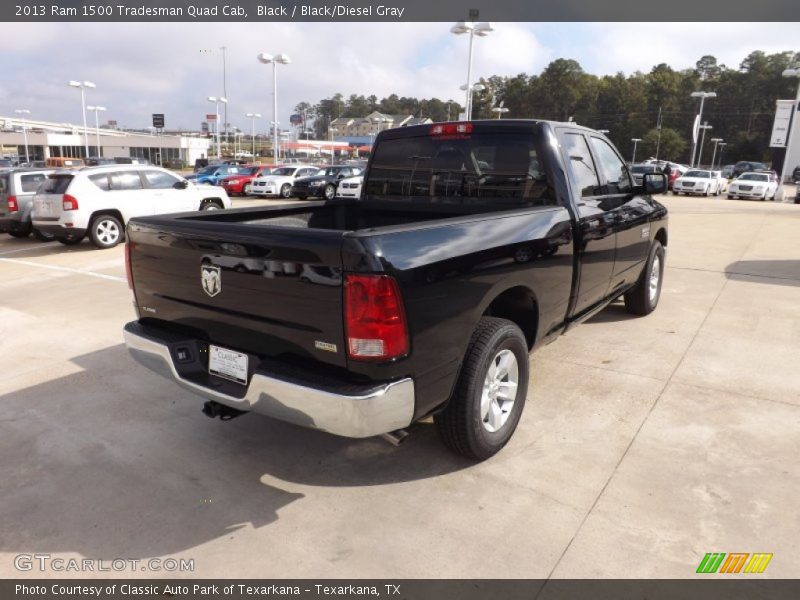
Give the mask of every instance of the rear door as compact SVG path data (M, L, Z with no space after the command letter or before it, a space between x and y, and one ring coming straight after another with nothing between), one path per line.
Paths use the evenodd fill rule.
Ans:
M636 280L639 271L638 267L646 257L649 247L650 234L649 217L653 209L648 201L637 193L626 164L611 145L607 141L596 135L590 135L589 138L602 184L602 203L606 210L614 214L613 220L616 233L616 249L611 286L611 290Z
M111 203L108 208L117 208L121 212L126 223L131 217L144 216L155 214L157 202L151 191L145 188L141 171L137 170L125 170L108 173L108 195L107 200Z
M613 271L616 241L615 221L616 217L613 207L606 202L595 162L590 150L588 141L583 132L558 127L557 131L561 144L565 163L571 171L572 192L578 213L580 277L578 284L577 300L573 314L578 314L590 308L606 297Z

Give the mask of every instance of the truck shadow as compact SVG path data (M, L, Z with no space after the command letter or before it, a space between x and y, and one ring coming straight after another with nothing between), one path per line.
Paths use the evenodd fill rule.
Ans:
M610 304L597 314L584 322L590 324L598 324L625 321L637 318L636 316L628 312L625 307L623 299L618 299Z
M136 364L122 344L73 359L74 371L8 394L2 397L3 415L0 419L0 520L3 524L0 551L9 553L72 552L95 558L174 556L247 527L260 528L277 521L280 510L323 487L382 485L433 477L469 467L471 463L449 454L439 443L430 423L414 426L409 441L397 449L381 439L349 440L276 422L250 414L225 423L201 415L202 401Z
M113 253L115 249L103 250L99 249L86 239L75 245L69 246L60 243L56 241L44 242L39 242L32 238L14 240L15 243L4 244L0 252L0 258L19 258L17 259L40 257L71 253L98 252L98 256L102 256L104 252Z
M725 274L728 279L737 281L754 282L796 287L800 286L800 260L746 260L733 262L725 268Z

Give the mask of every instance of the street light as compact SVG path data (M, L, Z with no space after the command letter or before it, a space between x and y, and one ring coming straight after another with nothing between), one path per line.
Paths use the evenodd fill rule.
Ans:
M277 64L282 64L286 65L291 63L289 56L285 54L272 55L264 53L259 53L257 58L262 64L273 64L273 120L275 123L273 130L273 159L275 164L277 164L278 158L278 131L277 126L278 122L277 103Z
M508 112L511 109L503 107L504 101L499 104L500 105L491 109L492 111L497 113L497 119L501 119L502 115Z
M715 162L717 149L718 148L718 144L724 140L721 138L712 138L710 141L714 143L714 147L712 155L711 168L712 169L714 169Z
M699 124L702 119L702 116L705 98L716 98L717 94L714 92L701 92L699 91L691 93L691 97L700 98L700 106L698 115L695 122ZM693 142L690 166L695 167L695 155L697 147L697 142L695 133L693 130Z
M22 125L24 140L26 163L30 165L29 153L29 149L27 135L27 126L25 116L30 114L30 110L26 109L15 109L14 112L22 115Z
M705 134L706 130L714 128L710 125L708 125L707 121L697 127L702 130L701 141L699 149L697 160L697 167L702 167L702 154L704 142Z
M215 104L215 128L217 151L217 159L221 159L221 147L219 127L219 103L227 104L228 101L226 97L220 97L210 96L206 99L210 102Z
M333 142L333 137L334 133L338 132L338 131L337 127L329 126L329 130L330 138L331 142ZM331 145L331 165L335 164L334 163L334 152L333 145Z
M465 111L465 120L471 120L472 116L472 97L475 92L480 92L485 90L487 87L480 83L476 83L471 86L471 91L469 90L469 86L465 84L459 87L462 90L466 90L468 95L470 99L469 102L468 107Z
M99 128L99 120L98 113L102 111L106 111L106 108L102 106L86 106L87 110L94 111L95 115L96 129L96 136L97 156L100 157L101 155L100 143Z
M75 88L79 88L81 92L81 98L83 121L84 131L85 153L87 157L89 155L88 138L88 133L86 115L85 93L85 89L89 88L93 89L97 87L93 82L87 81L80 81L70 80L68 83L69 86Z
M469 47L467 77L466 89L466 99L465 112L466 120L469 120L472 113L472 87L471 83L474 36L485 37L493 30L490 23L486 22L476 23L460 21L450 28L451 33L458 35L469 34Z
M636 149L637 149L638 142L642 141L642 139L640 138L632 138L631 140L634 144L632 157L631 164L635 164Z
M797 102L800 102L800 81L798 81L798 87L795 100L795 105L793 108L793 114L795 115L795 119L792 119L790 129L787 135L787 139L786 150L780 177L779 185L783 186L785 180L789 159L792 153L792 143L793 141L792 130L796 128L794 120L797 118ZM794 77L800 79L800 67L785 69L782 73L783 77L791 78Z
M722 157L725 145L726 147L728 143L722 142L720 143L719 144L719 159L718 166L722 167L721 166L722 162Z
M247 113L246 116L251 119L251 126L252 148L252 152L253 160L255 160L255 118L262 118L262 115L259 113Z

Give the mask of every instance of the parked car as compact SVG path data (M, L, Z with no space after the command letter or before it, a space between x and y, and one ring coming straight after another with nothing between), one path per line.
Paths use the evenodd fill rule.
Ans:
M285 198L291 197L292 186L297 178L316 175L320 171L317 167L306 165L291 165L278 168L268 175L255 178L251 181L249 194L253 195L264 196L279 196Z
M88 157L84 159L85 166L96 166L112 164L117 164L114 158L102 157Z
M635 164L630 167L631 176L633 176L634 180L637 185L641 185L643 180L643 175L646 173L663 173L660 167L654 164Z
M14 166L14 161L10 159L2 158L0 158L0 169L11 168L15 167Z
M85 166L82 159L78 158L60 157L50 157L45 160L46 165L48 168L65 169L76 169Z
M303 200L309 198L322 198L328 200L332 200L336 195L338 182L347 177L355 176L361 173L361 168L347 165L329 166L315 175L296 179L292 188L292 195Z
M650 196L667 189L664 175L645 173L641 187L634 184L618 151L599 133L572 123L507 119L403 127L379 132L366 174L363 198L314 206L241 209L232 214L143 217L131 220L127 249L130 284L141 319L125 325L124 336L133 358L207 400L203 410L208 416L233 417L250 411L335 434L356 438L395 432L431 415L446 446L478 461L497 453L512 436L522 413L529 382L529 353L622 296L630 313L646 316L658 306L664 271L668 211ZM225 265L201 264L207 252L185 242L194 239L245 246L249 257L264 257L265 273L237 272Z
M360 198L363 181L363 175L359 175L354 177L345 178L339 181L336 196L344 198Z
M123 239L124 229L131 217L191 211L230 208L231 202L226 192L220 187L196 186L171 172L154 166L124 165L88 167L79 171L52 173L42 184L33 200L33 227L46 234L52 235L60 242L67 245L79 243L87 234L98 248L112 248Z
M794 168L791 177L792 182L796 185L800 184L800 165L799 165Z
M777 192L778 187L777 178L774 178L770 173L760 172L748 172L741 175L731 182L728 188L727 195L728 199L749 198L754 198L764 200L770 199L774 200Z
M41 170L21 168L0 172L0 232L9 233L12 237L23 238L33 233L34 237L42 241L52 240L54 238L32 228L31 211L34 195L43 181L54 171L50 169Z
M767 165L761 162L747 161L738 161L734 166L732 172L732 178L738 178L742 174L746 172L751 172L763 170L767 170Z
M675 195L686 194L710 196L713 195L719 195L721 188L721 183L715 172L707 170L691 169L676 179L671 192Z
M733 175L734 165L725 165L721 170L722 176L729 180L733 177Z
M233 175L237 175L245 169L237 166L223 164L211 165L192 175L187 176L187 180L189 180L196 184L200 184L219 185L221 181L225 178Z
M236 195L245 195L246 186L256 177L267 175L271 173L273 168L266 165L256 165L254 166L248 166L240 168L238 173L224 177L220 180L219 185L225 189L229 196Z
M724 193L727 189L728 183L728 179L724 176L720 170L711 170L712 176L717 179L718 185L717 187L718 193Z

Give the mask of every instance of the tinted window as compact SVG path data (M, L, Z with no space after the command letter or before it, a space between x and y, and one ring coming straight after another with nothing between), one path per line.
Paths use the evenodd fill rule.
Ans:
M44 182L40 191L50 194L64 194L69 186L73 177L70 175L58 175L56 176L51 176Z
M142 189L142 183L138 172L120 172L110 174L110 189L116 191L133 190Z
M627 167L610 145L602 139L591 137L591 144L597 156L599 170L604 175L606 182L605 194L617 194L629 192L633 188L630 178Z
M566 133L564 137L565 146L577 187L582 197L599 195L601 191L598 176L585 138L582 134Z
M166 172L152 170L154 171L145 171L144 174L145 179L147 182L149 188L162 189L172 188L179 180L178 178Z
M710 178L711 176L710 172L706 171L690 170L685 173L682 177L705 178Z
M422 136L382 140L375 148L373 162L365 183L367 196L391 197L409 199L423 197L440 202L458 200L462 203L474 204L483 199L494 205L508 205L555 204L555 196L540 161L533 134L499 133L475 133L470 135Z
M655 167L650 165L635 165L631 167L631 172L637 174L651 173L655 172Z
M742 175L739 179L741 180L758 181L768 181L768 177L765 173L764 175L751 173L747 173Z
M108 174L104 173L97 174L91 175L88 178L91 182L99 188L104 191L108 191L110 189L109 178Z
M31 174L21 175L20 179L21 189L22 192L35 192L46 178L45 174L38 173L36 174Z
M0 176L0 193L8 193L8 176Z

